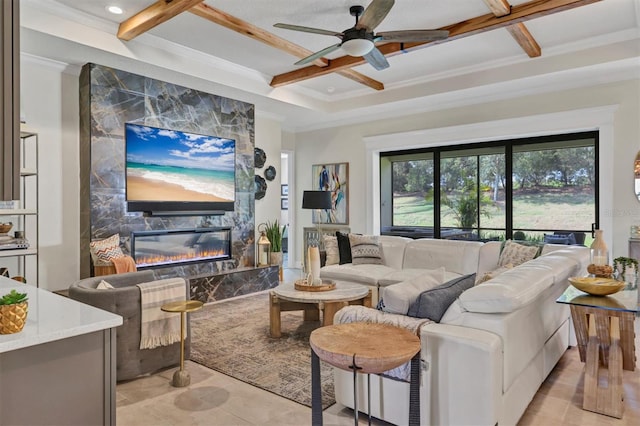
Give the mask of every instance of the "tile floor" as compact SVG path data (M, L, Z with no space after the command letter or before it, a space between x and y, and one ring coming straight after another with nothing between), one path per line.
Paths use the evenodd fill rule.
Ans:
M306 425L311 423L311 409L188 361L186 365L191 374L192 382L188 388L173 388L170 383L174 368L153 375L117 385L117 426L203 425L209 426L224 425ZM622 419L616 419L582 410L582 376L583 365L580 361L577 348L571 348L564 355L537 393L521 419L518 425L574 425L578 426L603 425L640 425L640 367L633 372L624 371L625 395L625 412ZM324 411L324 425L353 425L353 412L336 404ZM636 347L640 349L640 319L636 319ZM366 416L360 415L359 424L366 424ZM377 425L387 425L380 421L373 421Z

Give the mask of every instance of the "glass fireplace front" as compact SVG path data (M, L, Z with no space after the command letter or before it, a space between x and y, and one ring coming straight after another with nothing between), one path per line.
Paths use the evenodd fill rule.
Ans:
M131 235L131 254L138 268L162 266L215 260L225 260L231 258L231 228L199 228L201 229L177 230L134 231Z

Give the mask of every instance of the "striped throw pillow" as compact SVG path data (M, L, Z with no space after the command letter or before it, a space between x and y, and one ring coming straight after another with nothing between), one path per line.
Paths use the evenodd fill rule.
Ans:
M378 243L378 236L349 234L349 239L351 247L352 261L352 265L365 264L383 264L382 257L382 253Z
M326 258L325 265L339 264L340 259L339 254L338 244L337 237L335 236L324 235L323 238L324 249L326 254Z
M94 263L98 262L110 262L114 258L124 257L124 254L120 248L120 239L119 234L115 234L103 240L90 242L90 250Z

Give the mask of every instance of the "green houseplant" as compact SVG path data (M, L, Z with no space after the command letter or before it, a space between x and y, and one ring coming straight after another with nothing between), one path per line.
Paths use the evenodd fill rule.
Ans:
M278 219L273 222L267 221L264 225L264 229L267 237L271 245L271 252L282 252L282 242L283 236L287 225L280 226Z
M25 324L28 310L28 297L26 293L21 293L13 289L10 292L0 297L0 334L9 334L16 333L22 330Z
M282 279L282 266L283 260L282 245L282 241L286 226L286 225L281 226L277 220L271 222L270 220L263 224L266 236L271 245L271 265L279 265L279 271L280 279Z
M620 257L616 257L613 262L614 271L616 271L618 275L618 279L621 281L635 283L636 278L638 270L638 260L631 258L622 256ZM627 277L627 268L632 268L631 275Z

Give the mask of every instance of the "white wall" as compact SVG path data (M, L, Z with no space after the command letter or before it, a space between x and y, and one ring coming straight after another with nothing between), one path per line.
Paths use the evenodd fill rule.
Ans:
M79 124L78 76L64 72L65 68L64 64L25 55L21 56L21 90L22 108L29 128L39 132L39 287L51 290L65 289L79 277L79 138L78 134Z
M264 198L255 202L255 215L256 239L260 235L257 231L258 225L268 221L272 222L276 220L280 221L280 201L281 167L281 126L279 122L256 112L255 131L255 146L264 150L267 158L264 167L255 169L255 174L264 177L264 172L268 166L273 166L276 170L276 176L274 180L270 181L266 180L267 186L266 194Z
M296 134L296 181L300 191L311 186L311 165L324 162L349 162L349 223L352 231L371 233L379 230L368 229L366 219L371 210L377 208L375 203L367 199L366 187L377 187L377 183L367 174L365 138L381 135L397 134L400 138L404 132L460 126L471 127L492 121L603 106L616 106L613 123L613 146L601 145L601 156L605 150L612 159L612 168L601 169L600 188L603 198L610 198L613 192L613 203L601 203L600 210L601 223L612 223L611 229L605 229L613 256L627 255L629 230L631 224L640 224L640 204L634 195L633 178L633 162L640 145L640 79L591 87L541 94L471 106L411 115L405 117ZM311 215L297 208L295 213L299 217L298 228L311 225ZM297 242L301 245L301 236L297 236ZM430 140L425 140L424 145L429 144ZM521 136L516 132L512 137Z

